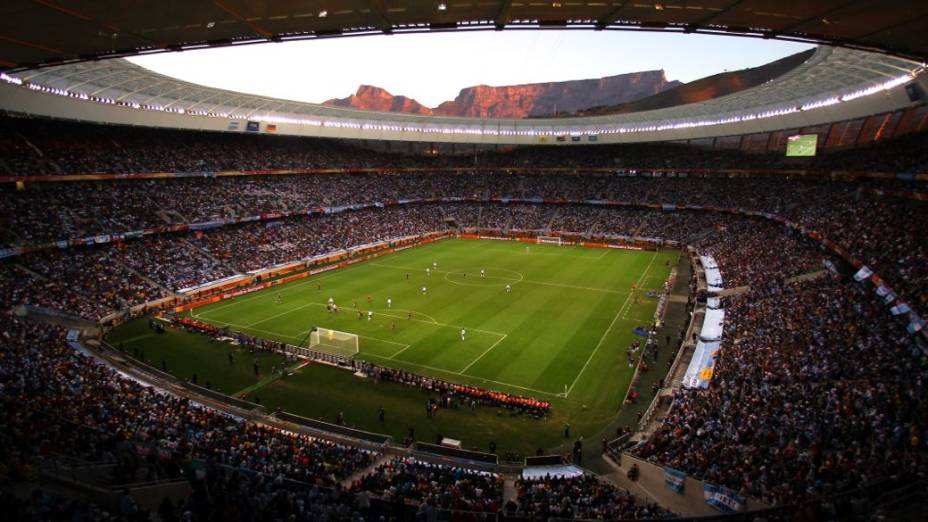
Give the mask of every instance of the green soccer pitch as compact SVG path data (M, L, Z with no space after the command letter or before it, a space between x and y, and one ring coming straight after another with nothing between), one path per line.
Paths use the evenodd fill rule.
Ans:
M678 259L679 251L640 251L527 244L513 241L450 239L406 250L186 312L197 319L255 336L295 344L308 343L307 333L314 325L359 335L359 359L455 382L551 401L552 413L542 421L488 408L440 411L434 419L425 418L426 393L400 384L371 382L344 371L313 363L280 380L256 378L234 380L236 389L224 392L259 398L268 407L279 406L295 414L332 421L338 412L344 412L347 424L403 438L412 426L418 439L429 441L438 434L463 440L466 447L484 448L493 439L501 450L529 454L536 448L550 449L564 442L563 427L570 422L574 434L593 435L617 415L633 374L625 351L636 337L634 327L650 325L658 300L645 297L644 291L660 288ZM231 371L225 361L229 348L199 341L198 354L185 355L184 332L172 332L170 343L132 327L114 333L110 340L139 343L154 364L166 356L171 370L184 379L197 370L200 381L225 382L223 374ZM326 303L332 297L341 311L328 313ZM388 423L376 419L380 406L387 410ZM633 284L643 289L636 299L631 292Z

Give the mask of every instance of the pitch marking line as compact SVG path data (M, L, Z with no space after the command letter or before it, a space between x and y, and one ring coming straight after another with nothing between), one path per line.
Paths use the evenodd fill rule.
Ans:
M476 363L491 351L505 339L506 339L507 335L504 335L494 343L486 350L463 369L457 373L462 375Z
M478 281L482 279L491 279L505 281L514 284L524 281L524 275L519 272L501 268L487 267L497 271L510 272L514 274L518 274L519 279L496 276L490 276L484 275L476 278L472 278L472 281ZM482 287L488 287L497 286L494 284L483 284L467 283L453 280L448 276L455 275L466 275L464 271L459 272L445 271L443 278L450 283L461 286Z
M536 389L493 380L471 375L464 376L473 379L496 384L512 388L519 389L539 394L555 397L559 397L563 395ZM401 364L423 368L451 375L463 375L459 373L449 370L410 362L398 360ZM391 358L370 353L364 353L362 355L388 360Z
M629 295L631 292L595 287L588 287L545 281L532 280L528 279L516 280L509 278L494 276L485 276L484 279L496 279L510 282L514 284L519 282L524 283L564 288L610 293L620 295ZM409 267L399 266L377 263L371 263L371 265L380 267L406 271L418 271L422 269L413 269ZM432 272L448 274L459 274L464 272L456 271L446 271L436 269ZM449 280L453 284L468 286L487 286L485 285L471 285ZM511 271L515 273L519 272Z
M406 317L380 312L374 312L374 315L379 315L399 319L410 320L427 324L431 324L437 326L458 329L464 329L475 332L502 337L504 337L508 334L493 331L485 330L458 325L443 323L432 320L433 321L427 321L419 319ZM412 312L415 314L419 312Z
M389 317L396 319L408 320L443 327L457 329L464 329L475 332L501 337L508 335L504 333L474 328L458 325L443 323L435 321L430 317L428 321L420 319L414 317L410 319L408 317L381 312L374 312L374 315ZM310 302L301 306L265 319L256 322L249 325L239 326L250 328L253 326L274 318L311 306L326 306L325 303ZM219 320L209 319L213 321L229 324ZM419 312L412 311L413 314L419 314ZM350 309L342 309L346 311Z
M655 252L654 256L653 256L642 275L638 280L636 285L640 292L643 281L647 280L646 276L650 269L653 263L657 256L657 252ZM628 319L628 313L631 309L631 303L627 302L628 305L623 314L623 319ZM631 294L628 296L631 297Z
M254 332L258 332L290 339L301 340L311 331L309 330L299 332L295 335L288 335L277 332L255 328L233 323L228 323L220 321L216 321L231 327L240 328L243 330ZM391 358L403 351L412 346L407 344L364 335L358 335L359 338L372 340L395 345L402 347L398 352L394 354Z
M432 324L438 325L440 323L432 317L426 314L412 310L408 309L398 308L378 308L373 310L377 314L387 315L380 312L385 310L390 311L394 310L400 312L404 312L422 316L428 318Z
M308 303L271 316L254 322L247 325L243 327L250 328L254 326L291 313L305 308L312 305L317 303Z
M332 273L323 274L318 277L309 276L303 281L281 285L276 285L254 292L255 295L247 296L241 299L233 298L229 303L212 308L201 314L194 314L191 309L192 317L204 317L208 314L236 305L266 296L264 295L266 291L272 288L279 288L278 293L282 295L291 290L309 283L315 283L366 265L366 263L359 263L351 266L333 270Z
M608 334L623 313L630 301L633 294L629 293L625 301L618 311L610 324L604 332L594 349L568 389L562 396L566 398L570 395L574 387L594 357L605 340ZM641 277L639 278L639 282L644 278L657 256L656 251Z

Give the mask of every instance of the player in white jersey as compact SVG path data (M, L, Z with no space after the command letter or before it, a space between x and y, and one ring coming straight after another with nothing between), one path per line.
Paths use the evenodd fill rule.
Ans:
M335 302L333 297L330 297L328 300L328 304L331 305Z
M437 269L438 265L437 261L433 261L432 267L435 269Z
M507 293L511 293L511 286L510 284L506 284L505 288Z
M392 299L388 297L387 300L387 304L388 308L392 308Z
M460 333L461 341L463 341L465 340L466 330L462 328Z
M480 277L483 278L485 277L485 271L486 270L482 269L480 271Z
M431 274L431 268L426 268L427 276L430 276Z
M421 292L424 296L427 292L427 289L424 285L421 290Z
M371 321L373 316L373 312L372 311L368 311L367 316L367 320L370 321Z

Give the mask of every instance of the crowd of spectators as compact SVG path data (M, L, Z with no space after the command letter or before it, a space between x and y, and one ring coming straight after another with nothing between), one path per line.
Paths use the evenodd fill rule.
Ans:
M591 475L585 475L578 477L556 477L548 476L537 479L521 479L516 482L518 493L518 515L539 520L555 519L636 520L664 519L673 518L671 513L655 504L644 504L634 498L628 491L618 488Z
M816 280L780 285L775 292L749 293L732 299L728 307L721 355L716 365L712 383L707 390L679 390L669 411L657 433L634 450L638 455L770 503L788 503L852 489L889 477L924 475L928 470L924 455L928 438L928 370L923 352L900 324L890 318L884 304L868 289L829 273Z
M444 509L495 513L502 507L503 480L497 474L482 472L460 467L453 467L422 462L411 458L395 458L379 466L372 472L360 478L352 486L353 491L367 491L389 501L403 503L411 501Z
M136 478L163 478L176 475L185 462L194 459L322 486L330 487L373 462L375 455L365 450L286 432L234 418L131 380L65 344L62 331L52 327L23 321L4 313L4 349L0 377L0 415L0 449L5 473L14 478L33 477L44 456L54 455L87 461L114 464L125 474L135 475L142 466L130 462L144 462L146 471Z
M164 172L204 173L228 170L255 171L277 169L375 168L451 166L530 167L590 167L711 169L716 168L769 168L774 167L849 170L919 171L928 168L928 156L923 149L924 133L912 134L850 150L822 150L818 156L811 158L785 158L782 152L763 154L671 143L652 143L558 147L542 146L450 156L418 155L379 152L338 140L252 134L173 130L125 126L111 126L32 118L3 117L0 122L5 137L0 143L0 173L18 176L103 173L141 173Z

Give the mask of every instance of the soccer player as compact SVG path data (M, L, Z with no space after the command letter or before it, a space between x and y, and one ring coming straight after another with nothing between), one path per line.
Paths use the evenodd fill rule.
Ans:
M427 287L425 286L423 286L421 290L422 295L426 295L427 293Z
M280 294L277 294L276 297L276 304L281 304L282 300L282 298Z
M426 267L428 268L426 268L427 276L430 276L431 274L431 268Z
M511 293L511 286L510 284L506 284L505 288L507 293Z
M437 269L438 265L437 261L433 261L432 267L435 269Z
M388 308L392 308L392 299L388 297L387 300L387 304Z
M409 280L410 276L410 274L408 273L404 274L406 275L406 280Z
M369 310L367 314L367 320L370 321L371 321L373 316L373 312Z
M480 271L480 277L483 278L485 277L485 271L486 270L482 269Z
M328 300L328 304L331 305L335 302L333 297L330 297Z
M461 341L463 341L465 340L466 330L462 328L460 333Z

